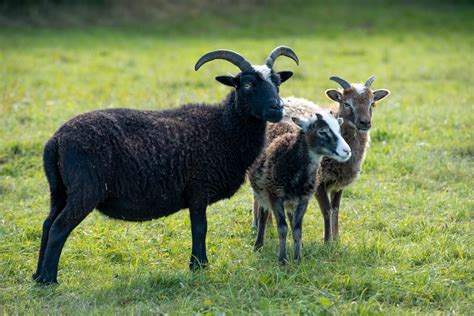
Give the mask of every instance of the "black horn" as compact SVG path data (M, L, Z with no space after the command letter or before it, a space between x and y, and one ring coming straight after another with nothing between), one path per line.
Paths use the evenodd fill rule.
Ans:
M221 59L226 60L238 67L241 71L245 71L252 67L250 63L242 56L234 51L226 50L216 50L207 53L200 58L195 65L195 69L196 71L204 64L210 61L217 59Z
M351 87L350 83L349 83L345 80L339 77L333 76L329 78L329 79L334 81L338 83L342 86L344 90L350 89Z
M376 78L375 76L370 76L366 82L365 81L365 86L368 88L370 88L371 85Z
M266 64L268 68L272 69L274 63L277 58L282 55L286 56L292 59L296 62L297 65L299 65L299 60L295 53L291 48L284 46L278 46L272 51L266 60L265 64Z

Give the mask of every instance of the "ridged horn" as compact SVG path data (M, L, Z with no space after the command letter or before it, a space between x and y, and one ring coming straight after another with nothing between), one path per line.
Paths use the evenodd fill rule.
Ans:
M350 89L351 87L350 83L349 83L345 80L341 78L336 76L333 76L329 78L329 79L334 81L338 83L342 86L344 90Z
M375 76L370 76L366 82L365 81L365 85L367 88L371 88L369 87L371 86L373 82L376 78Z
M200 58L195 65L195 72L204 64L210 61L217 59L227 60L239 68L242 72L247 70L252 67L250 63L242 56L234 51L226 50L216 50L207 53Z
M299 65L299 60L295 53L291 48L284 46L279 46L274 49L273 49L266 60L265 64L266 64L268 68L272 69L274 63L277 58L282 55L290 58L295 61L296 64Z

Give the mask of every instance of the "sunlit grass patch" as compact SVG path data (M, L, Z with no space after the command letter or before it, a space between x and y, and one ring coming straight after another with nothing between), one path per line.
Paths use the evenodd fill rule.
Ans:
M408 313L431 314L468 314L472 311L473 287L472 229L474 173L473 146L474 98L468 87L473 87L472 50L473 6L401 4L377 3L369 9L345 1L323 6L317 1L301 1L299 7L286 4L252 12L191 18L170 24L54 29L1 29L0 39L0 309L10 314L157 314L162 313L259 314L393 314ZM251 227L252 194L247 184L233 197L210 206L208 213L209 228L207 244L210 263L208 269L194 274L188 271L191 239L188 211L150 222L132 223L111 220L94 211L69 237L60 260L59 286L40 287L30 279L36 265L42 225L49 209L49 189L42 170L42 146L60 125L78 113L110 107L161 109L189 102L218 102L230 91L213 80L216 75L238 72L234 66L223 62L211 63L197 72L192 69L197 58L210 49L225 48L239 51L255 63L261 63L270 49L281 43L293 47L301 60L300 68L283 59L276 64L276 70L294 70L295 76L281 87L281 96L297 95L328 106L323 90L335 87L328 77L336 74L353 82L364 81L371 75L378 76L372 87L390 89L392 94L374 109L372 142L359 180L344 192L340 216L341 241L334 244L324 244L322 217L315 201L311 201L304 223L303 262L280 266L277 259L278 239L274 227L270 228L262 251L253 252L255 233Z

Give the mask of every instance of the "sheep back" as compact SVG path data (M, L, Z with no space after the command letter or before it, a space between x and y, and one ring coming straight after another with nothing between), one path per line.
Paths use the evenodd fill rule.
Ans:
M314 193L315 187L315 170L310 170L313 164L308 155L308 150L305 143L303 134L297 129L293 123L285 122L273 125L273 131L287 131L272 139L270 142L249 170L249 178L253 189L258 196L260 205L270 208L269 199L282 198L288 205L303 198L309 199Z
M341 125L341 135L351 148L352 154L351 158L345 162L339 162L324 156L318 169L316 181L317 185L325 184L329 191L343 189L355 181L360 174L363 161L364 161L366 152L369 146L370 134L360 134L353 128L347 124ZM292 116L300 116L308 118L315 113L324 110L320 107L307 99L290 97L284 99L286 112L285 119L289 119ZM338 105L335 104L330 107L337 117L338 109ZM274 138L279 134L276 129L272 135Z
M144 111L124 109L110 109L86 113L78 116L65 123L53 137L58 146L58 166L65 185L70 190L86 187L88 192L96 192L102 202L97 207L100 211L111 217L129 220L145 220L168 215L188 206L192 203L205 205L233 195L244 181L245 172L249 163L241 158L250 155L247 159L253 161L259 152L242 152L242 145L232 141L228 134L236 131L226 128L223 118L223 106L188 105L174 110L156 111ZM255 144L245 144L243 148L255 146Z

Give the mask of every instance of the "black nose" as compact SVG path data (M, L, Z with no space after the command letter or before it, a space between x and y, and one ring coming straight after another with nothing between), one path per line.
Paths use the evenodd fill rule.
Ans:
M371 122L369 120L361 119L359 121L359 125L362 127L366 128L370 128L371 126Z
M279 110L283 108L283 101L281 99L277 98L278 99L274 99L271 105L272 110L273 109L277 109Z

